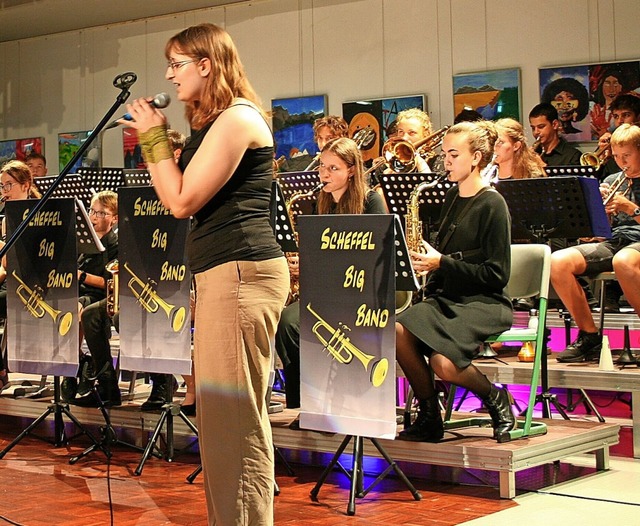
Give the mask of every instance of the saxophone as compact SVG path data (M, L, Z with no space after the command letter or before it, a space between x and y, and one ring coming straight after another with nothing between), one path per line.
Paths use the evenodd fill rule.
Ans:
M311 197L321 190L325 183L320 183L312 189L306 192L302 191L293 194L285 203L286 208L293 232L293 235L297 246L298 242L298 234L296 230L296 216L294 215L292 205L299 200ZM300 288L299 278L290 274L290 289L286 304L287 305L291 304L299 299L299 286ZM288 260L293 257L297 257L298 254L294 252L284 253Z
M407 205L407 212L405 218L405 236L408 249L415 252L424 253L426 252L423 242L423 233L422 222L419 215L419 197L424 190L437 186L446 175L446 173L440 175L434 180L430 182L423 182L416 186L411 193L409 201ZM414 293L410 291L396 291L396 314L400 313L407 309L413 302ZM419 277L424 278L424 274Z

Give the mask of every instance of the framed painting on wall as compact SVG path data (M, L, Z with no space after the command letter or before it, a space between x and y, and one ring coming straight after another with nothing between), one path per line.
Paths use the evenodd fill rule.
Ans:
M611 63L604 63L544 68L539 69L540 101L550 103L557 109L564 136L569 142L596 141L603 133L616 129L610 105L617 96L629 94L640 97L640 60Z
M411 95L398 97L349 101L342 104L343 117L349 125L349 137L353 137L358 132L365 129L373 132L371 139L360 146L364 163L380 156L382 147L387 140L395 133L395 122L399 112L406 109L416 108L427 112L425 95Z
M302 171L310 164L317 152L317 146L314 140L313 131L313 124L316 119L324 117L327 111L327 97L323 95L314 96L278 99L272 99L272 118L276 148L276 158L281 171Z
M142 155L141 149L136 129L131 128L123 128L123 144L124 166L125 169L143 169L147 167Z
M0 141L0 166L11 160L17 160L24 161L27 155L33 152L44 154L44 138L40 137L35 138L29 138L13 140Z
M78 132L58 133L59 170L62 171L71 160L76 153L89 136L90 131L82 131ZM98 167L100 159L99 146L94 146L86 151L80 160L79 158L73 167L71 167L69 173L76 173L80 167Z
M510 117L519 121L521 112L520 79L520 72L518 68L453 75L454 105L454 115L458 115L463 109L472 109L478 112L487 120L495 120L505 117Z

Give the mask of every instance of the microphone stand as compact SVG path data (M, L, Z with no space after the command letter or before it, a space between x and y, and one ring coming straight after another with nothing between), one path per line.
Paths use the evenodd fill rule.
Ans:
M114 103L86 140L79 148L75 154L44 194L41 199L37 201L24 220L20 223L11 236L7 241L5 246L0 251L0 259L6 254L11 247L22 234L32 219L42 208L63 179L71 170L76 163L84 154L103 128L111 121L113 116L124 103L130 95L129 89L137 79L134 73L129 72L119 75L115 78L113 83L115 87L121 90Z
M42 208L60 183L86 151L103 128L107 125L121 105L127 100L130 95L129 89L137 80L135 73L128 72L118 75L113 82L113 86L121 90L114 103L99 123L44 194L40 200L36 201L30 211L24 219L17 227L4 246L0 251L0 259L5 255L23 233L32 219ZM54 376L54 400L47 410L18 435L11 443L0 452L0 458L4 457L7 452L11 449L50 415L54 415L54 446L58 447L68 442L65 432L62 416L66 415L80 430L90 438L94 446L102 449L102 445L78 420L70 411L68 404L62 403L60 393L60 376Z

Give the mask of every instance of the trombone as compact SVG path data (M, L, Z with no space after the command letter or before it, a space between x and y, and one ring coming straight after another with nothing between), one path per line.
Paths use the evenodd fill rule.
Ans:
M20 278L14 270L12 274L19 283L16 293L30 314L36 318L43 318L45 314L49 314L53 320L57 325L60 336L65 336L71 327L73 319L73 315L71 311L63 314L61 310L57 310L44 301L42 295L43 289L37 285L32 289Z
M145 283L132 271L126 261L123 266L129 273L132 276L128 283L129 288L140 304L148 313L156 313L160 307L165 311L174 332L179 332L182 328L186 319L186 310L184 306L177 307L170 304L160 297L153 287L157 283L150 279Z
M324 347L340 364L350 364L355 356L363 365L367 372L370 363L374 360L374 356L365 354L355 346L345 334L345 330L351 330L345 325L340 322L340 328L336 329L329 324L311 308L311 304L307 304L307 310L316 317L318 321L313 326L311 330ZM389 368L388 358L383 358L373 362L370 373L370 380L373 386L377 387L381 386L385 379Z
M416 153L427 161L431 159L437 155L436 150L441 146L443 138L449 126L445 126L428 136L413 144L398 137L392 137L385 142L382 149L382 156L374 160L372 165L364 174L365 176L371 173L383 165L388 165L395 173L412 173L416 168L415 157Z

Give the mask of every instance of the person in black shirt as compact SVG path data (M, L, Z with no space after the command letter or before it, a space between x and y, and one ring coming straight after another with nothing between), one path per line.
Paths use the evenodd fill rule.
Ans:
M446 194L436 248L424 242L425 253L410 251L413 266L416 273L427 273L426 298L398 315L396 325L397 359L413 389L419 408L415 422L399 434L399 439L414 441L438 441L445 435L434 383L434 373L441 379L466 388L481 398L489 410L493 422L494 438L502 442L510 439L509 433L517 423L510 404L510 395L505 388L497 388L471 363L486 337L510 328L513 317L511 303L505 292L510 273L510 246L511 228L508 208L502 196L490 186L480 173L492 160L497 133L492 122L462 122L449 129L444 137L442 148L449 180L456 183Z
M384 200L379 194L368 187L364 178L361 154L353 140L346 138L339 138L325 144L319 160L319 170L321 182L325 184L315 206L315 212L319 214L386 214ZM300 408L300 346L299 342L300 328L299 301L295 301L284 309L277 329L275 343L277 352L284 365L286 402L287 408ZM291 276L297 277L299 272L298 256L289 256Z
M564 138L560 136L561 124L558 117L558 113L555 107L548 103L540 103L533 108L529 114L529 121L534 138L539 144L536 151L547 166L555 166L580 165L581 152L576 148L571 146Z
M274 451L266 397L272 365L271 343L289 290L287 263L271 227L269 208L273 175L274 141L267 117L249 80L230 35L219 26L203 23L186 29L170 38L165 47L167 65L165 77L175 86L178 99L185 103L186 116L192 129L191 136L176 167L167 134L167 117L143 97L126 106L133 120L119 123L137 129L143 154L159 199L177 218L194 217L187 243L189 265L196 284L196 301L194 349L198 427L209 524L239 524L271 525L273 521Z

